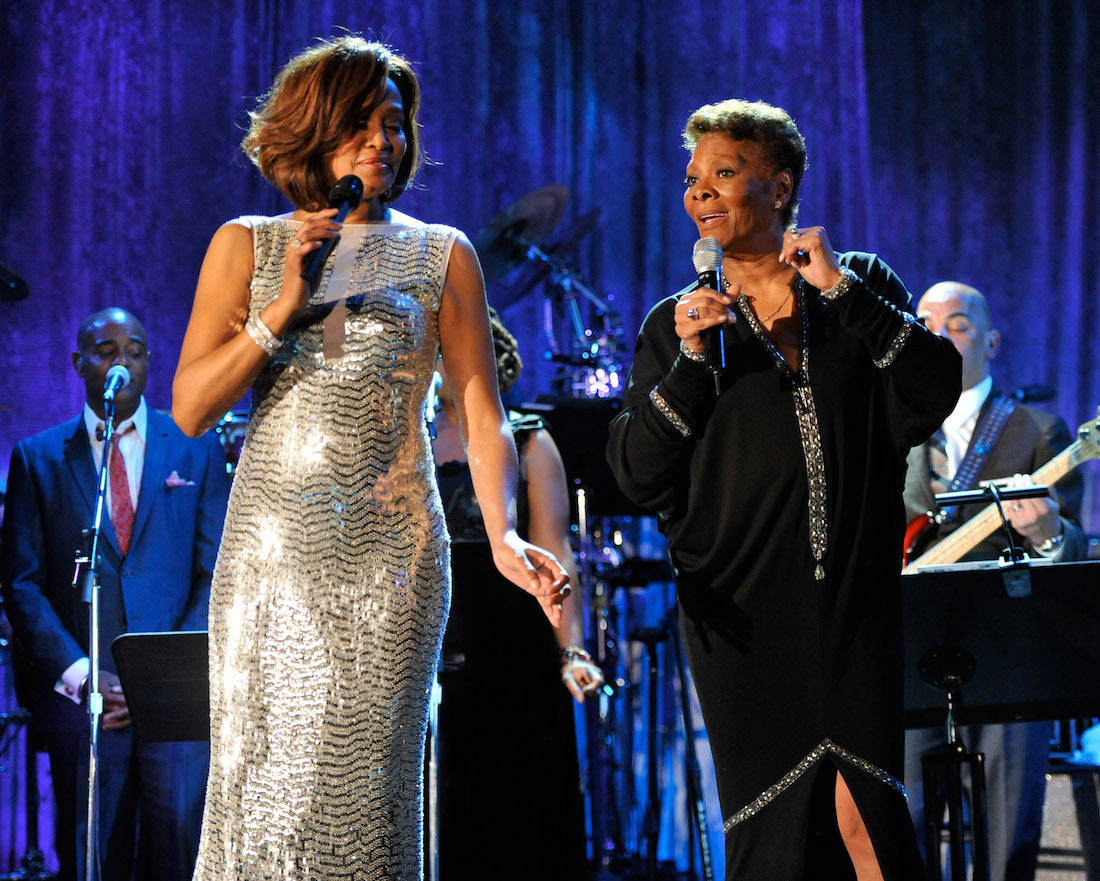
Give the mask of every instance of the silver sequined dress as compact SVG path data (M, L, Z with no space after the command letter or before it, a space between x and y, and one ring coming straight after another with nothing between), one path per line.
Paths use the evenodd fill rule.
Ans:
M232 493L212 590L210 614L212 758L196 881L322 881L420 878L422 767L428 700L449 599L447 537L422 413L438 350L438 307L455 230L416 222L391 211L397 222L347 227L311 305L255 382L249 426ZM273 300L280 289L286 244L298 225L282 219L244 218L254 231L255 263L250 309L253 315Z

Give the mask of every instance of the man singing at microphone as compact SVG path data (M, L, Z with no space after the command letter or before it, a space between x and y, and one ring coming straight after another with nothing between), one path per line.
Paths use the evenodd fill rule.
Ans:
M695 285L658 303L643 322L621 412L612 424L608 458L627 497L657 513L673 559L683 635L715 761L726 836L726 878L765 881L848 878L919 881L925 877L903 793L899 562L892 551L905 531L901 493L908 449L930 435L952 408L960 390L959 355L915 320L905 286L882 260L870 253L835 253L822 226L797 226L798 190L807 163L804 140L788 113L771 105L732 100L700 108L688 120L683 139L692 156L686 169L684 205L701 237L718 240L726 290ZM724 326L725 366L716 390L708 365L705 331Z
M10 463L0 563L0 586L14 634L31 670L27 689L34 728L48 746L57 811L56 843L62 880L84 879L89 745L88 680L88 605L82 601L82 589L73 588L74 552L85 545L81 531L92 527L103 446L105 386L115 387L115 421L99 557L102 718L99 739L99 856L103 881L186 881L191 878L199 835L208 757L207 743L141 743L134 740L125 698L110 651L111 640L128 631L205 630L210 581L221 533L228 492L224 452L214 435L192 440L180 433L171 418L149 408L143 396L150 356L145 329L135 316L116 307L91 314L80 326L72 365L85 386L85 406L80 416L16 444Z

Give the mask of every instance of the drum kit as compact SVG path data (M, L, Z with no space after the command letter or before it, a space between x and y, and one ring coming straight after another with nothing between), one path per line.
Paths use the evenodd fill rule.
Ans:
M569 258L585 236L595 228L599 209L592 209L557 234L568 200L568 189L557 184L537 189L517 200L478 232L474 239L493 304L502 310L517 304L541 284L545 293L542 325L547 358L560 368L551 383L556 394L582 398L611 398L621 394L624 375L621 354L622 329L611 306L614 297L602 296L592 289Z

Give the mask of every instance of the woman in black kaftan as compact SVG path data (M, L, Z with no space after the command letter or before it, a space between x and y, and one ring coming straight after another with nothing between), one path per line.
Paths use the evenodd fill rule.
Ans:
M726 834L727 878L785 881L802 878L917 879L924 877L902 787L901 631L899 574L904 518L901 498L907 450L934 431L959 395L959 364L950 344L915 322L906 288L886 264L870 253L835 254L822 227L792 228L806 155L801 137L787 113L766 104L729 101L699 109L689 121L684 140L691 151L684 205L703 236L717 238L729 287L723 293L694 285L654 307L642 326L622 412L613 422L607 456L627 497L657 512L674 561L684 637L715 761ZM702 331L723 326L726 362L719 395L702 356Z

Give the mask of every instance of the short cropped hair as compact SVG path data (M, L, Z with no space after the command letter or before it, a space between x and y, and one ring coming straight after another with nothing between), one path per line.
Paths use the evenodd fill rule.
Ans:
M270 90L258 99L256 107L249 115L251 122L241 147L269 181L286 195L298 209L317 210L328 207L328 194L334 184L330 160L341 144L355 132L365 110L377 106L384 98L388 78L393 80L401 96L405 117L403 127L407 149L396 172L393 187L381 198L385 203L395 200L408 186L422 162L419 125L420 87L410 63L385 45L353 36L345 36L310 47L295 56L280 70Z
M805 142L793 119L785 110L762 101L750 102L739 99L729 99L718 103L705 105L693 112L686 122L682 137L685 148L692 152L703 136L716 133L726 135L736 141L745 141L757 144L768 173L773 175L788 169L792 176L792 189L791 196L781 215L782 224L786 228L794 225L798 211L798 191L807 166Z

